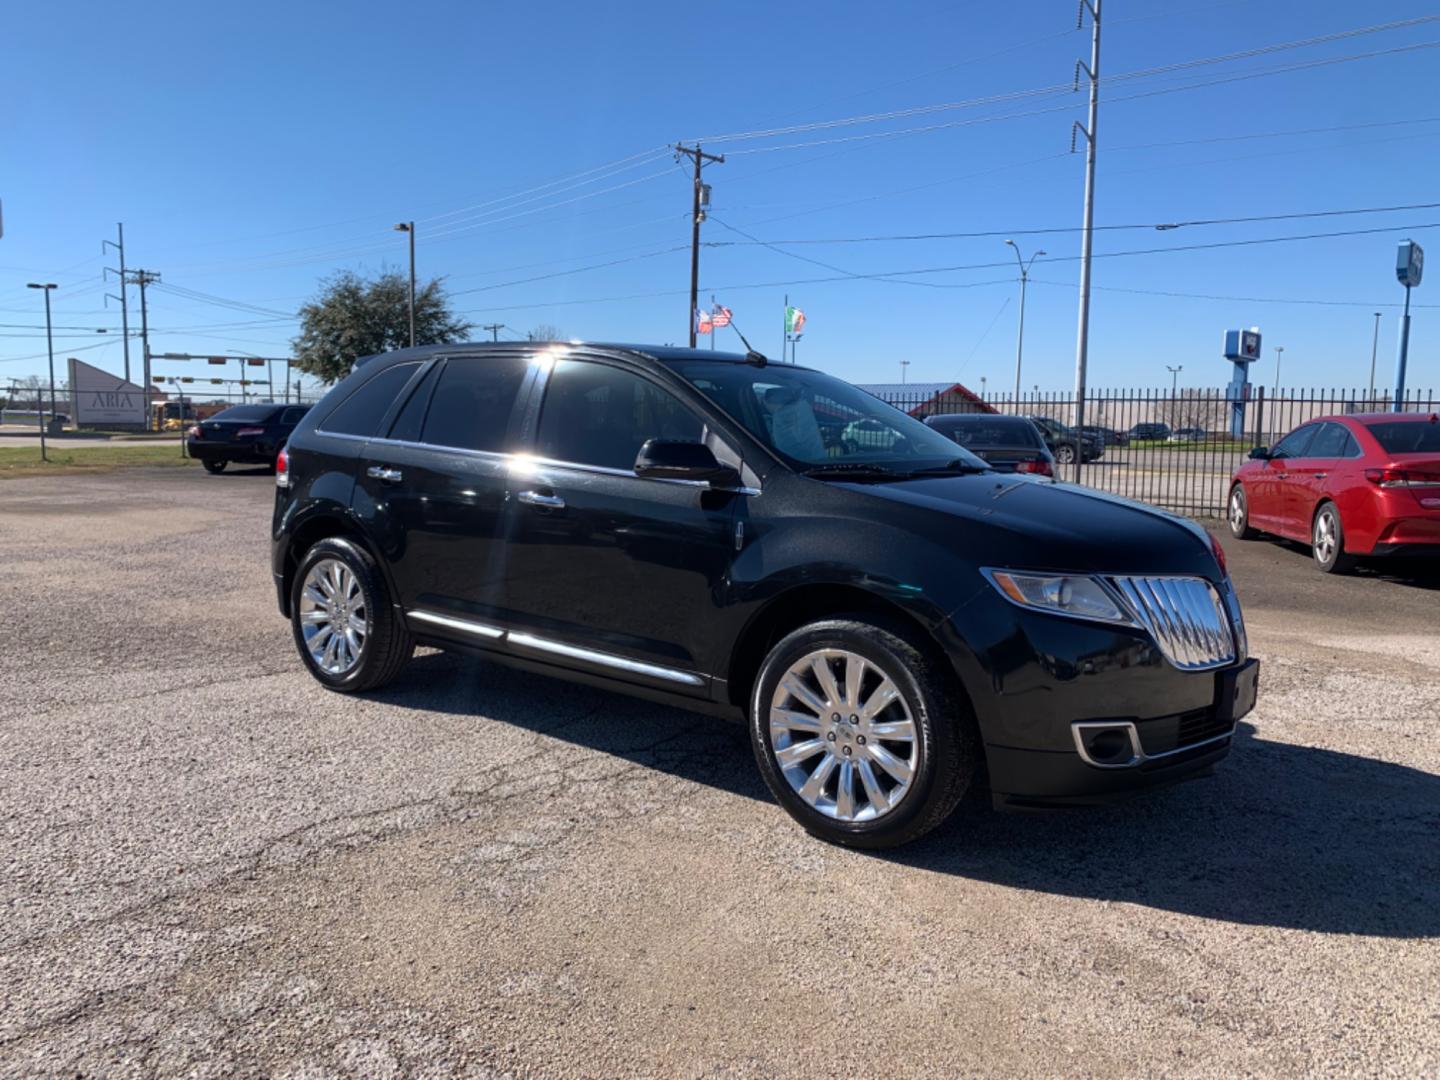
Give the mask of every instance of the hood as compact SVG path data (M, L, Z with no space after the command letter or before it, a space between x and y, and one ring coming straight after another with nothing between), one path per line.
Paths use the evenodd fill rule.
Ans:
M1208 532L1190 520L1142 503L1081 486L1007 474L986 473L964 476L919 478L891 483L843 485L865 497L928 512L929 528L946 529L949 545L960 545L961 553L979 565L1003 568L1125 573L1186 573L1218 580L1219 574Z

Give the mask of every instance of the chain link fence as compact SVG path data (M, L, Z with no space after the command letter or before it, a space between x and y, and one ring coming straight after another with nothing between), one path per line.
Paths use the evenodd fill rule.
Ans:
M1254 386L1244 400L1232 400L1226 388L1088 391L1085 400L1085 437L1075 435L1076 402L1073 392L1037 392L1019 395L977 395L957 386L942 390L890 386L870 388L877 396L918 418L941 414L991 412L1036 418L1060 464L1056 475L1102 490L1194 516L1224 517L1230 477L1254 447L1270 445L1302 423L1324 416L1391 411L1393 399L1389 393L1338 389L1271 389ZM1403 411L1440 411L1440 401L1433 390L1414 390L1402 395Z

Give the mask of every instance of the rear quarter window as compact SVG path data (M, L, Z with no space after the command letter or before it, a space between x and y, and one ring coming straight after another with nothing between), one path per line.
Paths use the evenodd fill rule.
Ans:
M377 435L382 419L420 365L418 361L392 365L380 371L353 391L321 421L318 429L324 433L371 437Z

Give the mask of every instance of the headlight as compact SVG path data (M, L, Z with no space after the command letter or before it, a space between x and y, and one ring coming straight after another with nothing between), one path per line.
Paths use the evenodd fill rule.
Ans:
M1133 621L1108 590L1093 578L1082 575L1052 575L1030 574L982 568L982 573L1001 594L1016 605L1076 618L1133 625Z

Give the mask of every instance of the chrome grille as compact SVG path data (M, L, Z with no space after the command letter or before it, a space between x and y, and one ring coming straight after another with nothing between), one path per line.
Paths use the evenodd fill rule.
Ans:
M1213 586L1203 579L1188 577L1136 577L1111 577L1111 582L1124 598L1139 622L1152 636L1170 662L1181 670L1200 670L1222 666L1236 660L1235 641L1223 601Z

